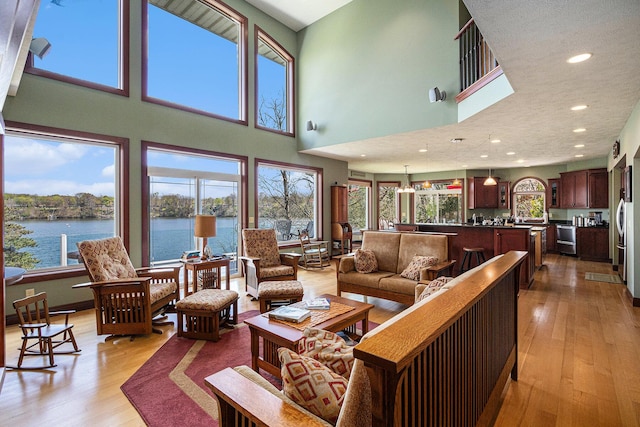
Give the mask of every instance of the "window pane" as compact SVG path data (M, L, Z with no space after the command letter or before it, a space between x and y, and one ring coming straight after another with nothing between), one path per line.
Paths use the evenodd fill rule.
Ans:
M5 265L22 267L28 270L56 268L66 265L77 264L76 243L83 240L103 238L116 235L117 211L116 177L117 165L116 160L117 148L111 145L86 142L55 140L50 138L7 134L4 139L4 221Z
M257 94L258 109L257 114L258 125L264 127L285 132L291 132L291 127L289 114L291 101L287 92L288 82L288 72L291 61L288 56L274 47L274 43L267 38L265 34L260 34L257 41Z
M98 1L74 0L62 0L50 1L42 0L40 5L33 35L34 38L44 37L52 44L49 52L42 60L34 55L34 67L55 73L121 89L120 76L120 25L119 18L120 0Z
M378 198L379 220L379 228L382 229L393 228L395 223L398 222L397 214L398 208L397 185L388 186L383 184L384 185L378 185Z
M369 207L370 187L368 186L350 183L348 187L348 218L353 231L357 233L357 230L365 229L369 229Z
M546 194L544 185L540 180L533 178L527 178L517 182L513 189L514 211L515 216L525 219L539 219L543 218Z
M462 188L452 188L451 182L440 182L438 183L433 183L430 189L425 190L421 189L416 191L414 201L415 223L441 223L458 224L462 222Z
M316 210L317 178L317 172L292 169L261 164L258 168L257 174L258 182L258 208L259 228L276 228L277 240L281 242L293 240L297 241L299 231L305 229L311 224L314 228L313 235L317 235L315 231L317 221L315 215Z
M146 95L155 98L222 116L235 119L241 119L240 96L240 54L239 45L241 24L211 6L195 0L180 2L170 2L151 0L148 6L148 58Z

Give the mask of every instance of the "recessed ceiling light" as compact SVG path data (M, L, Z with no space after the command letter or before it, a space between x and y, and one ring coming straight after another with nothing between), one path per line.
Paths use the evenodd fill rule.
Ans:
M513 155L515 155L515 152L507 152L506 154L510 156Z
M499 139L494 139L490 141L492 142L490 143L498 143L502 141Z
M571 107L571 110L574 111L578 111L583 110L588 108L588 105L578 105Z
M591 58L592 54L590 53L584 53L572 57L567 60L568 63L573 63L571 64L582 62L590 58Z
M579 158L585 156L582 154L578 154L574 156L577 158Z
M468 166L467 164L464 164L460 167L465 168L469 167Z
M577 128L572 131L575 133L579 133L584 132L587 130L584 128Z
M524 163L525 160L523 159L519 159L515 162L520 163Z
M366 154L362 154L359 156L363 157L366 157Z
M573 148L582 148L586 145L582 144L578 144L573 146L575 147Z
M487 158L488 156L489 155L484 154L479 157L483 158Z
M423 153L428 151L426 150L428 149L419 149L419 152Z

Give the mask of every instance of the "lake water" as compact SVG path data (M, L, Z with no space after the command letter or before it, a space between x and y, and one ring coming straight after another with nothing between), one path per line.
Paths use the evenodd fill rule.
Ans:
M21 250L32 254L40 261L35 268L46 268L57 267L61 265L61 235L65 234L67 238L67 252L77 251L76 243L85 240L105 238L114 235L113 220L63 220L49 221L23 221L17 223L34 233L24 236L31 238L36 241L38 247L26 248ZM183 251L195 249L196 245L193 235L193 218L156 218L151 221L151 237L150 242L152 262L156 262L179 259ZM218 217L216 225L217 236L207 240L214 254L231 253L237 253L237 219ZM67 265L77 264L77 259L67 258Z

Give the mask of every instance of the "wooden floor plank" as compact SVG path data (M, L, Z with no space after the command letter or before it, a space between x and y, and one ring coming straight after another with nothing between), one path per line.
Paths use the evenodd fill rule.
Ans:
M544 267L536 272L534 283L530 289L521 291L519 297L519 382L507 385L502 405L495 426L565 426L569 425L640 426L640 308L631 307L624 285L584 280L585 272L612 274L610 264L579 261L575 257L547 255ZM7 371L0 397L0 425L46 425L141 426L145 424L120 390L120 386L175 333L175 325L160 327L165 333L136 338L133 342L126 338L106 342L95 334L95 317L91 310L72 315L74 330L82 352L75 356L57 356L57 368L43 372ZM305 296L309 298L325 293L335 294L336 286L334 265L321 271L300 271L300 279L305 285ZM367 298L375 307L370 316L371 320L380 323L406 308L401 304L374 298ZM14 325L7 328L7 364L16 363L21 335ZM240 292L239 311L258 309L258 303L245 296L242 279L232 279L232 288ZM363 296L346 294L347 297L363 301Z

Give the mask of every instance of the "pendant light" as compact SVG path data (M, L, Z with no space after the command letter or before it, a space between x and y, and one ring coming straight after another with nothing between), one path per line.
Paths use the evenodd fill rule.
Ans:
M458 165L458 144L462 142L464 138L454 138L449 141L456 145L455 152L456 168ZM456 177L453 182L452 181L451 187L456 188L461 188L462 184L458 177Z
M426 179L422 186L423 189L428 189L432 188L432 185L428 179ZM426 171L428 171L428 144L427 144L425 149L426 159Z
M408 165L405 165L405 186L401 188L398 189L398 193L415 193L415 189L411 186L409 181L408 170L407 172Z
M493 186L497 185L497 184L496 180L492 177L491 172L491 168L489 168L489 174L488 178L484 181L484 185L487 186ZM491 135L489 135L489 140L491 143Z

